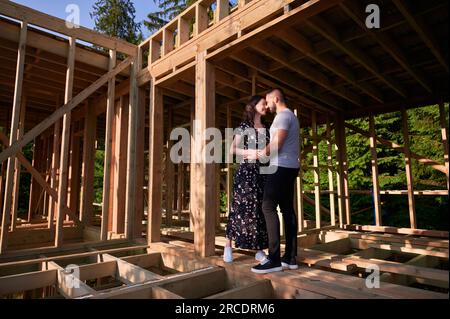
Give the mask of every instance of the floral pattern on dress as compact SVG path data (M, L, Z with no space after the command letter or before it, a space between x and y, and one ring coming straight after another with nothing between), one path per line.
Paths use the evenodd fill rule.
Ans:
M245 249L261 250L268 248L268 237L264 215L262 211L262 204L264 189L265 175L260 173L260 166L263 165L259 161L249 162L245 159L241 163L234 176L233 189L233 197L227 223L226 236L235 242L235 247ZM254 130L253 133L243 135L243 149L255 149L258 144L258 136L261 137L260 133L256 135ZM238 130L238 134L243 133L246 129L253 129L249 122L245 121L240 124ZM264 146L270 141L269 131L265 127L264 132L266 140Z

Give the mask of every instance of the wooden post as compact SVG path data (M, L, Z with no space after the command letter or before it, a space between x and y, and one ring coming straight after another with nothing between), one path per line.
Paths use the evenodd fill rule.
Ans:
M19 159L16 158L15 161L14 182L13 187L13 198L12 209L11 216L12 214L11 227L12 232L16 229L18 204L19 200L19 189L20 183L21 165ZM18 140L23 136L24 128L25 115L26 105L26 96L24 96L22 102L20 113L20 117L19 128L17 132L16 132ZM2 196L2 193L0 193L0 196Z
M179 47L183 44L189 40L190 32L190 24L188 20L183 18L184 17L179 17L178 21L178 25L177 30L178 28L177 39L177 47Z
M195 35L198 35L208 28L209 20L207 9L205 6L198 2L196 5L196 13L194 31Z
M376 144L376 136L374 116L371 114L369 117L370 146L371 154L372 177L373 183L373 195L375 211L376 226L382 226L381 211L380 188L379 184L378 175L377 155Z
M138 121L137 117L139 114L137 105L138 103L138 87L137 83L138 67L140 63L139 59L135 58L131 66L130 79L130 90L129 107L128 128L127 153L127 170L126 193L125 227L125 236L127 239L131 239L134 233L133 225L134 226L136 202L136 186L137 180L136 163L136 148L137 126Z
M19 121L22 95L23 73L24 73L25 55L27 35L27 22L23 21L21 24L21 28L19 37L18 54L16 69L15 85L13 103L13 111L11 120L10 139L10 146L17 140L17 132L19 125ZM0 254L5 251L7 244L7 237L9 230L11 208L12 206L13 185L15 158L15 156L11 156L8 160L7 164L5 189L3 210L1 230L0 241Z
M169 108L168 111L167 139L167 147L165 169L165 178L166 192L165 196L166 200L166 226L172 226L173 203L174 197L173 198L174 178L174 165L170 157L170 150L174 142L170 140L170 133L172 129L173 123L173 114L172 108Z
M60 174L58 190L58 195L57 210L56 214L57 218L56 224L55 245L57 247L61 247L63 240L62 235L63 223L65 214L64 212L64 208L67 204L67 174L69 151L71 116L71 110L70 112L65 113L63 119L63 126L61 143L60 166ZM69 50L67 66L65 90L65 96L64 103L67 104L72 99L75 55L76 43L76 39L73 37L69 37Z
M167 28L164 28L162 32L163 32L163 47L162 56L164 56L166 55L174 49L174 32L171 30Z
M129 96L121 96L117 105L116 103L114 126L114 160L113 185L112 198L113 196L112 213L108 215L112 217L112 221L110 221L112 231L117 234L124 233L125 211L125 193L127 158L127 140L128 132Z
M444 154L444 162L446 169L447 185L447 189L450 190L449 181L449 150L448 135L448 131L446 115L445 108L443 101L442 100L439 104L440 121L441 131L441 137L443 146Z
M312 131L313 147L312 151L313 157L314 181L315 206L316 224L316 228L321 228L320 202L320 171L319 166L318 149L317 126L317 116L315 111L312 111Z
M297 213L298 227L298 231L301 232L304 230L304 216L303 193L303 182L302 178L303 174L301 159L302 141L301 124L300 117L300 111L298 106L295 110L295 114L298 118L299 124L299 129L300 135L299 140L300 148L300 165L299 174L296 179L296 195Z
M347 157L346 142L345 123L344 119L342 115L338 115L335 127L336 127L337 149L338 166L339 170L338 183L338 188L340 223L344 224L344 215L346 219L345 223L350 224L351 220L350 200L348 182L348 168Z
M84 124L82 170L82 189L81 193L82 199L81 198L80 217L81 221L86 225L91 225L93 216L94 188L95 155L96 151L95 147L96 133L96 127L97 119L93 103L89 101L86 105Z
M195 175L196 171L195 167L196 157L197 155L195 147L196 147L195 140L195 126L194 128L195 120L195 112L196 114L195 104L191 105L190 112L190 130L191 135L190 154L190 184L189 195L190 193L189 200L190 204L189 211L189 228L192 233L195 228L195 221L194 214L196 210L195 206L194 197L193 195L195 191L196 187L196 180Z
M148 64L149 66L159 58L161 54L161 44L158 40L154 39L153 38L150 42L150 50L148 60Z
M58 184L58 174L60 154L61 125L61 121L59 120L54 123L53 138L53 149L52 153L51 174L51 178L50 185L52 189L56 189ZM57 199L52 199L50 203L50 207L48 217L48 228L53 230L54 226L54 216L56 215ZM56 109L59 108L62 103L60 95L58 94L56 102ZM30 199L31 197L31 191L30 193Z
M217 0L216 4L215 21L216 23L220 21L224 18L229 15L230 8L229 7L229 0Z
M194 131L195 139L194 143L195 145L194 151L198 156L198 160L195 166L195 187L192 200L195 204L194 216L195 220L194 241L194 248L196 253L203 257L214 255L215 251L215 215L213 210L216 206L215 175L215 163L206 163L206 152L205 154L206 143L204 135L207 128L215 126L215 74L213 65L206 60L206 50L197 54L196 74L195 115L197 126Z
M402 129L404 142L405 165L406 177L407 181L408 203L410 219L410 226L413 230L417 228L417 223L415 209L415 205L413 185L412 166L410 151L409 134L408 130L407 113L404 107L401 110Z
M227 165L226 163L227 171L226 179L227 191L227 217L231 209L231 200L233 189L232 181L233 177L232 169L232 165L231 161L233 158L229 152L229 149L225 149L226 154L227 154L226 158L228 158ZM233 129L232 128L231 108L227 106L227 128Z
M148 197L149 201L148 207L147 236L148 243L159 242L160 240L160 231L162 219L162 194L161 190L162 174L162 162L163 140L163 97L161 89L155 85L155 78L152 77L150 93L150 111L149 158L149 193Z
M333 170L334 172L333 161L333 156L332 152L333 150L332 145L331 134L330 119L328 114L327 117L326 129L327 143L327 150L328 154L327 158L328 174L329 189L330 193L329 195L330 205L330 217L331 225L335 225L336 221L335 206L334 183L333 174L334 176Z
M114 115L115 97L115 77L111 77L108 81L107 103L106 112L106 122L105 145L104 174L103 192L102 201L102 209L101 232L100 237L102 241L107 239L109 221L108 220L110 209L110 186L111 181L110 177L111 171L112 139L112 124ZM116 50L109 50L109 72L116 66Z
M70 191L69 196L69 207L74 214L76 214L78 210L79 204L80 179L81 175L80 174L80 137L75 135L75 131L76 130L72 129L70 158L69 181L69 187ZM67 215L65 220L69 220L69 216Z
M34 177L32 177L30 183L29 208L28 206L28 217L27 219L29 223L32 219L33 215L35 206L34 207L36 195L39 191L39 186ZM38 152L38 149L40 152L40 145L41 143L39 138L36 138L34 142L33 156L32 161L32 166L36 168L36 170L39 170ZM55 209L56 211L56 206Z
M177 205L178 221L181 221L181 217L183 208L183 202L184 182L184 163L182 162L178 164L177 169Z
M144 154L145 132L145 114L146 90L143 88L139 88L138 91L137 111L136 148L136 172L138 172L136 179L136 195L133 231L131 235L133 239L142 237L142 222L144 215L144 174L139 172L144 172Z

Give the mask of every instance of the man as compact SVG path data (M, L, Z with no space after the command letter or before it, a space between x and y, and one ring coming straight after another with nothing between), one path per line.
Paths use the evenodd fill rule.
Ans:
M270 128L270 143L259 153L260 157L270 155L270 166L272 173L267 175L262 208L266 221L269 243L269 254L267 258L250 270L256 273L266 273L280 271L284 268L293 269L298 269L296 258L297 254L297 221L293 205L295 181L299 171L299 126L297 116L287 107L285 96L281 89L274 89L266 95L267 107L270 112L277 114ZM280 224L277 212L278 204L283 216L285 229L286 245L285 254L281 258L280 247Z

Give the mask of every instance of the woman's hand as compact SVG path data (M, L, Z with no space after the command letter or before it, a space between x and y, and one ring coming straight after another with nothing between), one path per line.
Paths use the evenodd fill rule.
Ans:
M244 159L247 160L252 160L254 161L259 159L258 150L246 150L246 152L244 156Z

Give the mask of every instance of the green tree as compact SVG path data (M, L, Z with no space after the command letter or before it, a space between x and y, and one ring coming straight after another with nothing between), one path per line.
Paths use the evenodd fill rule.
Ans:
M157 4L159 10L151 13L147 15L148 20L143 22L144 24L152 34L157 31L187 8L198 0L153 0L156 5ZM215 9L216 5L212 4L208 11L209 18L213 19ZM233 7L237 5L237 0L230 0L229 3L230 7ZM192 24L191 27L192 30Z
M91 18L95 20L95 25L94 29L105 34L125 40L131 43L137 44L142 41L141 24L135 21L135 8L131 0L97 0L93 6L92 11L90 14Z
M160 29L171 20L192 4L196 2L196 0L153 0L155 4L157 4L159 10L154 12L149 13L147 17L148 21L144 21L144 25L148 28L148 30L152 33Z

